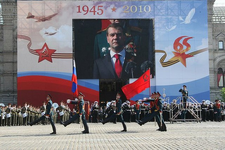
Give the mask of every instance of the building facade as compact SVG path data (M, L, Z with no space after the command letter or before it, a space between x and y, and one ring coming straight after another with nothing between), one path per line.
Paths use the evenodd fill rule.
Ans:
M0 0L0 6L1 4L0 11L0 102L7 104L8 103L17 103L17 4L16 0ZM210 98L212 102L215 99L220 97L220 92L221 88L225 86L224 80L225 80L224 76L225 70L225 55L224 51L225 51L224 47L225 37L225 28L224 24L225 22L225 7L213 7L215 0L208 0L208 33L209 55L209 61L210 83Z

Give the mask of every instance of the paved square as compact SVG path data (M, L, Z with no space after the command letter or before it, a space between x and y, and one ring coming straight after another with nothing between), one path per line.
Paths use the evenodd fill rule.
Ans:
M103 125L100 123L89 123L90 134L80 134L83 129L81 129L79 124L72 124L66 127L56 123L57 135L52 135L48 134L52 131L51 125L20 126L0 127L0 149L4 150L72 150L76 149L83 150L112 150L110 149L121 150L141 149L145 150L149 149L154 150L161 149L165 150L166 149L170 150L174 149L178 150L182 149L201 150L199 149L210 150L225 149L225 122L205 122L199 123L193 122L171 123L166 123L168 131L166 132L162 132L156 131L157 127L152 121L142 126L135 123L126 123L128 132L121 134L122 126L121 122L117 122L117 124L109 123Z

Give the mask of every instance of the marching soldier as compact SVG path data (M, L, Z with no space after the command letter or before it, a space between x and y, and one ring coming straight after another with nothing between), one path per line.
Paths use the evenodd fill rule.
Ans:
M103 126L104 124L117 118L117 116L119 116L121 120L121 122L123 126L123 130L120 132L127 132L127 129L123 118L122 111L123 113L122 108L122 100L119 98L121 98L121 94L119 93L117 93L116 98L116 104L115 108L116 106L114 113L109 117L102 121Z
M112 101L107 103L105 108L104 109L104 113L103 120L107 118L112 117L110 116L114 114L114 109L115 105L114 107L115 101L114 100ZM116 123L116 118L112 120L110 121Z
M77 106L77 110L75 114L68 120L64 122L61 122L61 125L62 123L65 127L70 124L74 121L78 119L79 118L81 119L84 126L84 131L82 131L83 134L87 134L89 133L89 129L85 118L85 113L84 106L85 106L83 98L84 97L83 93L79 92L78 99L78 101L75 101L67 100L67 104L68 103L76 104Z
M150 113L145 115L145 117L141 120L137 122L140 126L141 126L152 119L154 117L156 117L156 120L159 127L158 131L167 131L166 126L163 119L162 112L162 103L160 97L161 96L160 93L157 92L152 94L152 99L153 97L154 101L151 101L150 104L151 110L150 108Z
M30 123L27 123L31 126L39 122L40 121L46 119L44 118L48 118L51 124L53 131L53 132L49 134L56 134L56 129L53 121L52 114L52 99L51 101L52 98L50 94L48 94L46 99L47 99L48 102L46 106L46 110L45 115L42 116L38 119Z

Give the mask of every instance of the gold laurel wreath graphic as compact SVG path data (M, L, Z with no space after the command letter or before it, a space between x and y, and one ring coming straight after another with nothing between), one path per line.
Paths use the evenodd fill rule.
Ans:
M163 67L167 67L175 64L179 62L179 60L172 60L165 62L164 62L167 56L167 53L163 50L155 50L155 53L164 53L164 55L160 58L160 62ZM193 56L206 51L209 49L207 48L203 48L205 49L201 49L190 53L188 54Z

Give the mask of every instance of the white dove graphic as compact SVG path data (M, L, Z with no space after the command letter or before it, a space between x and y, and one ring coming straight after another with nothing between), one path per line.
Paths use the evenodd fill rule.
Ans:
M179 20L184 21L182 22L181 23L181 24L185 23L183 24L188 24L192 21L191 20L193 17L195 13L195 8L193 8L193 10L192 8L186 17L185 20L180 16L179 15Z
M176 27L176 25L175 25L170 28L166 27L166 29L167 31L171 31L175 29Z

